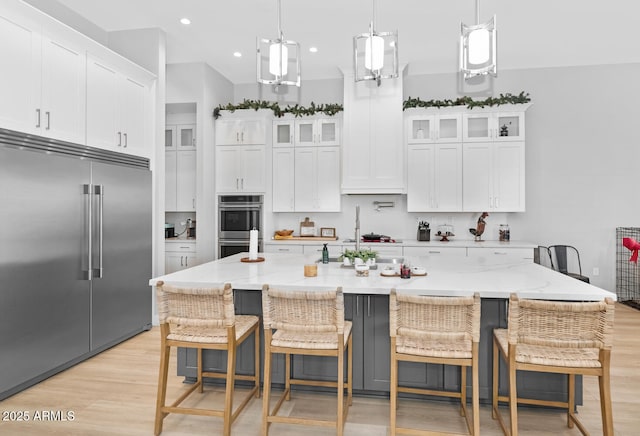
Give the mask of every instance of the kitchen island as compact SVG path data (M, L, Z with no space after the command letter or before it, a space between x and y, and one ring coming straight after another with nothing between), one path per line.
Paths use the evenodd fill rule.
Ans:
M423 266L428 275L407 279L381 276L380 272L385 264L379 263L379 269L370 271L368 277L356 277L354 269L342 267L339 263L318 264L318 277L304 277L304 264L317 263L318 255L260 253L265 262L247 263L239 261L248 254L242 253L150 280L152 286L159 280L181 286L205 286L228 282L234 287L237 313L261 315L261 289L264 284L280 288L329 289L341 286L345 295L345 317L353 323L354 391L361 394L388 395L390 371L388 294L392 288L420 295L469 295L478 291L482 300L479 381L481 399L488 402L491 397L491 335L494 328L507 326L507 303L510 293L515 292L522 298L579 301L597 301L607 297L616 298L615 294L561 274L531 262L506 260L502 261L473 258L450 258L408 257L404 259L413 266ZM398 372L401 383L415 387L459 389L460 377L458 368L402 362ZM522 373L518 375L519 390L522 394L543 399L564 399L566 395L566 378L557 374ZM298 356L291 367L296 377L335 379L335 365L325 358L310 356ZM178 373L190 379L195 377L195 353L182 349L178 355ZM243 347L238 358L238 372L248 374L252 373L253 351L251 347ZM221 353L211 352L204 357L205 370L223 370L227 361ZM284 381L284 359L274 359L272 376L275 384ZM577 399L581 403L581 383L577 383ZM506 386L506 377L501 382L501 386Z

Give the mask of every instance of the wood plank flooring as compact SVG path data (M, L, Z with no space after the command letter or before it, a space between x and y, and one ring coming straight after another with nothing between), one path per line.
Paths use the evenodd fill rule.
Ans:
M0 435L153 435L159 352L159 328L154 328L53 377L0 403L0 431ZM640 316L640 311L617 303L616 311L614 348L612 354L612 391L615 435L640 435ZM455 405L434 401L400 400L398 418L400 425L418 425L450 431L464 431L464 420L459 416ZM355 397L348 418L345 434L349 436L382 436L388 434L389 399ZM519 411L520 435L578 435L579 430L567 428L565 415L559 412L520 407ZM163 435L217 435L222 432L221 418L171 415L165 419ZM282 407L281 413L300 414L323 411L329 416L336 404L335 396L294 393L292 400ZM579 416L593 435L601 434L597 378L587 377L584 384L585 405L578 408ZM252 400L233 426L232 433L243 436L259 435L262 398ZM270 434L279 436L300 435L311 436L336 434L332 429L273 424ZM490 405L481 405L481 434L486 435L501 435L499 427L491 418ZM169 385L169 399L185 388L181 378L172 376ZM195 396L194 404L219 404L222 395ZM1 419L16 417L11 412L29 412L30 421L5 421ZM172 354L170 374L175 374L175 355Z

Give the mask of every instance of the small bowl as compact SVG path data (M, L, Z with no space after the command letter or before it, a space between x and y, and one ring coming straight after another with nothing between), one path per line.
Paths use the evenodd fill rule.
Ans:
M411 273L417 275L422 275L426 274L426 272L425 268L416 266L411 268Z
M289 236L295 231L293 230L288 230L284 229L286 230L279 230L275 231L275 234L278 236Z

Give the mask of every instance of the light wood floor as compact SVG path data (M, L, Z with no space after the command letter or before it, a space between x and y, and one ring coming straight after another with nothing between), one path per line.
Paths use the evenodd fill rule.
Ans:
M30 422L12 422L0 421L0 435L151 435L153 430L159 355L159 328L154 328L0 403L1 418L7 418L9 411L30 412ZM640 435L640 311L618 304L616 308L615 341L612 356L612 391L615 435ZM433 401L400 400L398 419L400 425L422 424L448 431L464 431L464 424L454 405ZM354 398L345 432L349 436L376 436L388 434L389 399L371 398ZM521 407L519 411L521 435L577 435L579 430L565 428L566 417L562 413ZM222 429L221 418L171 415L165 421L163 435L219 435ZM292 401L282 407L281 413L302 414L311 410L329 415L335 408L335 396L293 393ZM585 405L579 407L579 415L593 435L601 434L601 429L597 380L593 377L586 377L584 387ZM243 436L260 434L261 399L254 399L234 424L232 433ZM270 434L280 436L304 434L308 436L336 434L332 429L273 424ZM481 408L481 433L485 435L501 435L496 422L491 419L490 407L484 404ZM65 421L34 420L34 413L44 411L73 413L74 419ZM184 388L180 378L171 376L169 395L175 395ZM194 402L200 404L218 403L220 395L199 395ZM172 356L170 374L175 374L175 356Z

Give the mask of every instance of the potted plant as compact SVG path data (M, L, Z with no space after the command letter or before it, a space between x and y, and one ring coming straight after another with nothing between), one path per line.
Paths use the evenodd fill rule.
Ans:
M356 257L362 259L363 262L368 265L373 265L375 264L375 260L377 256L377 252L368 248L364 249L362 249L358 251Z
M350 266L355 263L355 259L357 256L358 252L354 250L346 249L345 249L339 257L338 260L343 261L344 266Z

